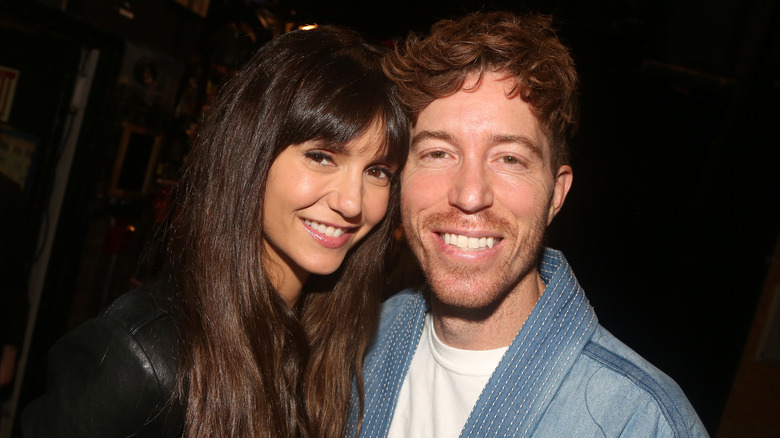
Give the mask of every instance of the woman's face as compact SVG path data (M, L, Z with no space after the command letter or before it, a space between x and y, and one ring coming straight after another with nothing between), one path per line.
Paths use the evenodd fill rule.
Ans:
M296 300L302 286L309 274L330 274L340 266L348 250L367 234L385 216L390 192L390 179L395 167L390 165L386 157L377 155L385 133L381 124L376 124L360 137L341 147L317 141L309 141L287 147L271 165L265 194L263 226L266 250L272 262L269 266L275 286L289 302Z

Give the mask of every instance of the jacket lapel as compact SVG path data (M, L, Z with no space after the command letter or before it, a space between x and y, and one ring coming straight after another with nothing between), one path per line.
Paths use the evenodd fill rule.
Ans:
M402 309L394 319L382 321L382 325L389 324L389 328L380 327L380 336L367 356L364 368L367 372L364 377L365 387L365 413L360 435L364 438L375 437L383 437L387 435L402 384L421 336L427 304L421 294L415 293L407 297ZM348 426L349 431L348 436L353 436L357 424L356 411L357 404L353 397L353 414Z
M519 437L531 435L556 391L570 369L579 353L590 338L597 325L596 316L561 252L547 249L539 272L547 285L542 296L484 388L462 432L460 437L508 436Z

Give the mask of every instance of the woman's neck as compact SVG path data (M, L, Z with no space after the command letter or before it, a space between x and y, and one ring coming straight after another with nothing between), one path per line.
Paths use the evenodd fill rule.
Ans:
M302 292L303 286L311 273L302 269L291 261L278 252L270 245L266 241L266 254L267 256L265 266L273 286L291 307L295 306Z
M288 304L291 307L295 306L301 294L303 285L308 277L308 273L304 272L297 273L285 266L275 266L271 276L271 280L275 288Z

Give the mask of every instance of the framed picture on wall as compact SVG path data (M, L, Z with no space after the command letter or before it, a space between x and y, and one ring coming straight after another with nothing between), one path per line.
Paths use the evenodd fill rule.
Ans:
M129 123L124 123L108 191L109 196L118 197L140 197L150 192L158 157L163 139L162 133L152 131L142 126Z

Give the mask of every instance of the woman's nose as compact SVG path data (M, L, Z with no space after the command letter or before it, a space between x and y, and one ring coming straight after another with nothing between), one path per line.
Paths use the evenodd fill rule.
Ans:
M350 171L337 176L333 183L332 192L329 197L329 207L340 214L343 218L353 218L358 216L362 213L363 183L362 172Z

